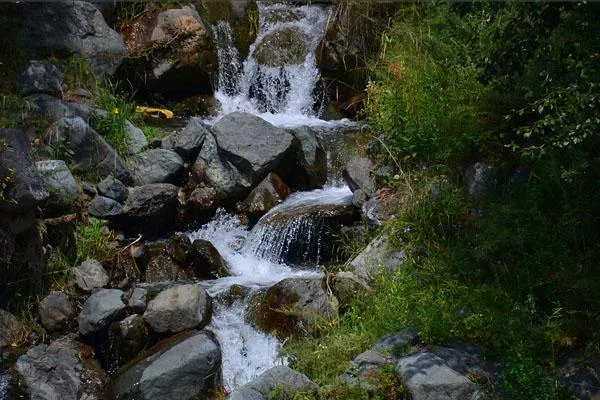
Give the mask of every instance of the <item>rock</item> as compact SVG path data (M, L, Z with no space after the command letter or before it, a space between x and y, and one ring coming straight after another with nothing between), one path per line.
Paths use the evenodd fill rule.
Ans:
M126 186L120 181L116 179L111 175L109 175L104 179L97 185L98 191L102 196L112 199L120 203L124 203L128 196L128 190Z
M197 278L214 279L230 275L225 262L218 251L210 241L199 239L193 240L191 255L193 275Z
M181 274L182 272L177 264L166 255L160 254L151 259L146 267L145 280L147 282L154 282L175 281L182 278Z
M75 278L77 286L83 291L90 292L96 288L102 288L108 283L109 279L108 275L100 262L93 259L88 259L75 268Z
M16 364L16 369L23 378L26 384L26 390L32 399L62 399L67 400L90 399L97 399L102 398L102 389L107 376L93 357L94 353L92 348L73 339L74 335L70 335L56 340L47 345L42 344L29 349L26 354L20 357Z
M130 158L130 162L135 176L136 185L142 185L156 183L178 183L180 177L183 171L183 159L176 153L170 150L162 149L156 149L138 154Z
M114 357L121 365L137 357L142 350L146 347L149 338L148 331L144 320L142 316L135 314L133 314L121 321L113 323L113 330L115 333L114 349L116 353Z
M38 115L52 118L54 120L59 120L63 118L70 118L79 117L88 123L92 113L99 116L107 115L107 111L96 109L86 104L82 104L71 102L64 102L57 98L46 94L35 94L24 98L26 105L33 113Z
M108 327L112 321L116 319L124 313L126 307L122 300L123 292L117 289L100 289L96 291L87 299L79 316L79 333L84 336L94 334Z
M215 204L216 200L217 192L213 187L202 186L195 189L190 195L186 203L191 207L194 212L199 213L210 210Z
M101 196L96 196L92 201L89 206L88 210L89 214L95 217L105 219L112 219L122 214L123 208L121 204L115 200L107 197Z
M496 167L482 162L478 162L468 167L465 172L463 177L464 185L469 201L473 203L478 203L490 197L494 192L496 188L498 171Z
M356 298L370 291L371 289L367 283L353 273L348 271L343 271L335 274L329 278L329 282L333 295L338 299L340 308L343 309L351 305Z
M139 287L135 287L132 292L127 302L128 307L132 309L135 312L141 314L145 311L147 303L147 290Z
M254 188L244 202L246 206L246 212L256 221L269 210L287 198L291 193L290 188L282 181L280 177L273 173L269 173L259 185Z
M319 279L287 278L268 289L264 295L255 297L252 301L252 311L249 317L262 331L275 333L278 337L283 338L300 332L316 333L320 324L335 321L338 317L338 307L336 299L328 295L323 280Z
M169 226L173 221L177 205L178 187L167 183L158 183L133 187L123 208L123 212L118 221L128 230L132 230L141 232L151 236L158 233L164 228ZM152 224L148 225L147 221L152 221Z
M0 211L12 213L22 213L34 209L39 206L48 199L50 195L44 185L44 182L37 169L31 154L31 147L24 133L18 130L4 129L0 129L0 176L7 184L2 191L2 198L0 198Z
M308 45L310 39L306 33L296 27L288 27L279 29L266 34L260 42L256 43L252 56L261 64L271 67L280 67L286 65L295 65L303 63L306 56L309 50Z
M231 393L228 400L266 400L272 398L273 393L277 391L282 391L279 398L294 398L294 394L300 392L304 393L311 392L316 396L318 389L317 385L304 375L286 366L276 366L265 372L252 381L248 383Z
M116 374L113 381L111 397L118 400L130 399L165 400L176 399L211 398L221 381L221 353L218 343L212 335L203 331L192 335L184 333L160 342L147 352L147 356L125 367Z
M150 301L144 314L144 318L154 331L158 333L175 333L186 329L201 328L210 322L212 311L212 301L204 289L197 285L186 284L188 285L178 285L161 291L154 299Z
M44 183L50 195L48 202L52 207L59 209L69 209L70 206L78 196L78 186L73 176L64 161L60 160L46 160L36 162L36 167L38 171L43 178Z
M18 344L22 341L25 334L25 329L24 325L19 322L15 316L7 311L0 309L0 350L4 350L14 344Z
M324 148L319 135L312 129L308 127L300 127L290 131L300 143L297 154L297 163L294 182L293 186L299 190L311 190L321 188L325 183L327 179L327 154Z
M53 124L49 131L47 138L48 143L57 154L69 154L75 163L75 169L85 174L94 181L99 181L100 174L105 175L110 174L126 184L132 183L132 176L124 161L106 141L103 137L96 133L81 117L63 118Z
M66 3L22 4L21 33L29 48L32 48L44 53L57 54L75 54L88 60L95 71L104 74L112 74L121 62L125 49L120 35L108 26L99 10L92 4L82 1L75 1Z
M177 153L186 161L194 161L196 158L201 148L205 137L208 132L210 132L210 127L203 122L200 118L192 117L186 126L177 137L174 144L173 149Z
M125 120L123 127L124 132L127 138L126 145L126 150L127 154L132 155L137 154L141 152L148 147L148 143L146 138L142 130L132 124L129 120Z
M384 234L373 239L362 252L351 261L349 265L357 276L368 282L372 282L375 278L377 274L382 268L391 273L398 269L403 263L405 259L404 251L395 247L392 242L390 237Z
M600 398L600 361L596 355L588 354L580 354L571 352L559 358L558 370L561 386L565 388L568 392L574 398L585 400L595 400Z
M69 296L65 293L57 291L53 291L41 301L39 311L42 325L48 332L52 332L60 330L67 326L67 325L76 312L70 302Z
M374 180L371 175L371 173L374 167L372 162L368 158L360 157L354 157L348 161L343 172L343 177L349 188L354 192L355 192L359 189L366 194L369 198L375 196L375 187ZM359 206L362 204L357 204L355 205Z
M211 29L202 19L193 7L186 6L176 9L167 9L157 14L145 13L123 25L122 32L127 49L128 57L119 72L135 87L148 90L153 93L175 93L188 95L204 93L211 94L212 90L210 75L217 70L216 48L211 38Z
M192 242L187 236L179 234L174 234L169 238L165 249L167 254L179 265L183 266L187 264L191 256L190 252L192 251Z
M28 95L38 93L44 93L56 96L61 96L62 94L64 82L62 72L53 64L43 61L31 60L26 68L21 74L19 80L19 90L24 95Z
M413 400L458 400L469 399L473 400L483 398L483 394L475 383L471 381L465 376L451 368L440 358L430 351L423 351L400 358L397 364L397 367L402 377L406 387L409 391Z

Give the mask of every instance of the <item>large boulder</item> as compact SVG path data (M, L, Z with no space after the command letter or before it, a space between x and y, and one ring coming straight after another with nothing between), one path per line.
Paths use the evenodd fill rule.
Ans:
M307 34L297 27L286 27L281 29L275 30L265 35L259 43L257 43L252 55L259 63L271 67L280 67L286 65L294 65L301 64L304 60L309 50L308 45L310 39Z
M70 301L69 296L65 293L57 291L53 291L40 302L40 317L42 325L48 332L52 332L65 328L74 315L75 311Z
M48 202L48 206L63 212L70 207L78 195L78 187L74 178L66 164L63 160L44 160L36 162L36 167L38 171L43 178L44 183L50 195Z
M211 398L221 381L221 354L219 345L213 335L205 331L193 334L183 333L160 342L146 353L148 355L126 366L116 374L113 380L111 398L119 400L131 399L150 400L163 400L178 399L183 400L197 398Z
M101 73L113 74L120 63L125 53L125 49L121 36L107 25L101 13L93 4L83 1L72 1L37 4L27 3L22 4L21 33L29 48L37 50L45 54L60 54L69 55L74 54L87 59L95 70Z
M94 130L80 117L62 118L51 127L47 136L48 143L53 149L55 153L67 158L71 157L75 165L75 170L84 173L92 180L99 181L105 176L110 174L128 185L133 182L132 176L124 161L107 141Z
M90 292L94 289L103 287L109 282L109 276L99 261L92 259L87 259L75 268L75 280L78 288L86 292Z
M319 325L336 320L338 316L338 308L337 299L329 294L322 279L287 278L272 286L264 293L258 295L252 300L251 309L248 319L262 330L275 333L279 338L285 338L291 335L303 332L316 333Z
M207 133L210 132L210 127L203 122L199 117L191 117L186 126L177 137L173 147L174 151L187 161L194 161L198 154Z
M112 321L124 314L126 307L122 300L123 292L117 289L99 289L88 298L84 304L78 320L79 324L79 333L85 336L94 334L103 330L109 326Z
M53 64L43 61L31 60L26 68L21 74L19 78L19 89L23 95L26 95L38 93L46 93L50 95L61 96L62 94L64 82L62 72Z
M294 394L300 392L305 394L311 392L315 396L318 392L318 386L304 375L286 366L276 366L265 372L252 381L244 385L236 390L229 396L229 400L267 400L273 398L274 393L279 396L276 398L294 398Z
M155 332L162 333L170 332L173 333L182 331L187 329L200 328L208 324L212 314L212 301L204 289L197 285L188 284L186 285L178 285L161 291L154 299L149 302L144 315L146 321Z
M130 162L135 176L135 181L137 185L142 185L156 183L168 183L177 184L183 171L184 163L182 158L176 153L170 150L164 149L154 149L136 155L130 158Z
M211 30L192 6L185 6L181 8L164 10L158 13L150 12L142 14L122 27L122 32L128 56L120 71L134 86L154 92L187 94L212 93L212 88L210 75L217 70L217 62L216 49L211 39Z
M166 183L156 183L147 185L134 187L131 191L126 202L125 202L121 216L117 220L118 224L122 224L124 229L142 232L151 235L159 233L162 228L169 226L173 221L178 200L179 187ZM152 220L152 224L147 223Z
M297 154L297 163L293 186L299 190L310 190L322 187L325 183L327 179L327 154L324 148L319 134L311 128L303 126L290 131L300 143Z

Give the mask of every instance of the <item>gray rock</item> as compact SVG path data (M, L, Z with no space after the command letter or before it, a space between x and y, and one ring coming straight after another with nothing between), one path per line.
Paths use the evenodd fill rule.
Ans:
M397 364L397 367L409 392L414 400L473 400L483 398L483 394L475 383L471 381L465 376L459 373L447 365L444 360L429 351L423 351L400 358Z
M297 162L294 186L300 190L310 190L322 187L325 183L327 179L327 154L324 148L318 133L309 127L300 127L291 131L292 133L300 143L297 156Z
M463 177L464 185L469 200L474 203L480 202L491 196L494 192L496 188L497 182L498 169L495 167L486 163L478 162L468 167L465 172Z
M64 161L60 160L44 160L36 162L36 167L38 171L43 178L44 183L50 195L48 202L52 206L58 208L68 208L78 196L78 186L73 176Z
M179 187L166 183L156 183L132 188L128 198L123 207L123 212L118 221L123 224L126 229L139 231L151 236L159 233L162 228L169 225L173 221L178 200ZM152 224L147 223L152 220Z
M204 289L197 285L178 285L164 290L157 295L154 299L150 301L144 314L144 318L154 331L161 333L169 332L174 333L187 329L200 328L206 325L210 322L212 311L212 301Z
M208 279L214 279L230 275L229 274L228 267L219 252L210 241L199 239L195 239L192 244L192 248L190 252L194 277Z
M301 392L303 393L312 392L316 394L318 390L318 386L304 375L286 366L278 366L270 369L262 374L252 381L248 383L231 393L229 400L269 400L275 390L282 390L281 396L285 396L285 398L292 398L294 393Z
M123 128L124 132L127 137L126 152L130 155L137 154L141 152L148 147L148 143L146 138L142 130L132 124L129 120L125 120Z
M108 175L107 177L97 184L98 192L103 196L115 200L120 203L124 203L127 198L128 194L128 190L126 186L120 181L116 179L111 175Z
M597 355L581 353L577 351L566 354L560 358L558 368L558 374L562 386L575 398L583 400L595 400L600 398L600 360Z
M75 311L70 301L69 296L65 293L57 291L53 291L40 302L40 311L39 309L42 326L49 332L53 332L61 329L65 327L74 315Z
M62 72L53 64L43 61L31 60L26 68L21 74L19 80L19 89L23 95L27 95L37 93L45 93L51 95L59 96L62 95L63 85L64 85Z
M120 35L108 26L99 10L92 4L82 1L72 1L74 2L62 3L24 4L21 14L21 32L29 47L43 51L58 54L70 53L78 55L90 61L96 72L112 74L120 64L125 51L124 45Z
M214 392L221 381L221 352L218 344L212 335L206 332L199 332L191 336L184 334L178 335L159 343L147 352L150 354L116 374L112 388L112 398L119 400L129 399L152 400L161 400L203 398L207 397Z
M337 299L329 296L322 279L287 278L269 288L264 296L257 296L252 301L252 310L249 319L255 322L261 330L275 333L279 338L284 338L293 334L303 332L315 333L319 325L333 321L338 318L338 308Z
M210 131L210 127L205 124L200 118L192 117L186 126L177 137L173 147L175 152L177 152L185 161L193 161L197 157L205 137Z
M146 266L145 279L146 282L160 282L175 281L183 278L181 275L182 272L177 264L168 256L163 254L159 254L151 259Z
M26 354L17 359L16 368L26 383L26 390L32 399L47 400L59 400L97 399L102 398L102 389L107 376L93 357L93 348L73 340L73 334L54 341L48 345L42 344L29 349Z
M371 173L374 167L372 162L368 158L362 157L354 157L348 161L343 172L343 177L350 189L354 192L359 189L369 198L375 195L375 184ZM354 204L359 206L362 204Z
M187 204L196 212L200 213L204 211L210 210L213 205L215 205L217 193L213 187L202 186L197 188L192 192L187 200Z
M0 198L0 211L12 213L22 213L36 208L44 203L48 199L50 195L44 185L44 182L37 169L31 154L31 147L24 133L18 130L4 129L0 129L0 172L0 176L8 180L8 185L2 190L3 198Z
M109 173L126 184L133 182L131 174L124 161L106 141L104 138L97 133L80 117L74 117L72 118L63 118L53 124L49 131L47 138L49 144L57 154L63 154L68 153L72 155L76 170L86 174L94 180L99 181L100 174L105 175Z
M57 120L64 118L80 117L87 122L89 122L91 113L100 116L107 115L107 111L96 109L86 104L83 104L71 102L64 102L57 98L46 94L35 94L24 98L28 108L34 113L43 116L47 116Z
M92 259L88 259L75 268L75 278L77 286L84 291L89 292L96 288L102 288L108 283L109 279L108 275L102 266L102 264L96 260Z
M270 173L259 185L254 188L244 202L246 206L246 210L248 214L257 219L290 195L291 191L289 187L282 181L280 177L273 173Z
M112 321L116 319L124 313L126 307L122 300L123 292L117 289L100 289L96 291L87 299L79 316L79 333L84 336L96 333L109 326Z
M405 259L404 251L395 247L392 242L390 237L384 234L373 239L362 252L351 261L349 265L357 276L368 282L372 282L375 278L378 272L384 269L391 274L402 265Z
M99 218L105 219L109 219L114 218L121 215L123 207L119 202L110 198L102 196L96 196L92 201L89 206L88 210L90 215Z
M304 60L309 50L307 45L311 40L301 29L294 27L279 29L265 35L259 43L258 42L252 55L260 63L272 67L279 67L285 65L292 65L301 64Z
M176 153L170 150L162 149L154 149L133 156L130 160L135 176L137 185L142 185L156 183L177 183L183 171L184 162L182 158Z
M145 311L147 303L147 290L139 287L135 287L132 292L127 302L128 305L134 312L142 314Z
M19 343L21 341L25 331L25 328L23 324L21 324L15 316L7 311L0 309L0 350L5 349L15 343Z
M365 280L348 271L342 271L335 274L329 278L329 285L334 296L338 299L340 308L343 308L351 305L352 302L358 297L370 291L371 289Z

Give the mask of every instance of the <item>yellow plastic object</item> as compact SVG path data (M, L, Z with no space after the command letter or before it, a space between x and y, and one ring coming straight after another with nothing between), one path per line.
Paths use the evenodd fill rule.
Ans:
M146 114L155 115L157 114L162 117L167 119L171 119L174 117L174 113L171 111L167 109L149 107L141 106L136 106L136 112L144 113Z

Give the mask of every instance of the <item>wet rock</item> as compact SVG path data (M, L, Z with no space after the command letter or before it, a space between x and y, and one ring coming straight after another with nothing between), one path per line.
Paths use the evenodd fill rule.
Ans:
M299 28L292 27L276 30L265 35L260 42L258 42L252 55L259 63L271 67L280 67L286 65L294 65L301 64L304 60L308 51L308 44L311 38Z
M168 332L175 333L186 329L201 328L210 322L212 311L212 301L204 289L197 285L178 285L161 291L154 299L150 301L144 314L144 318L153 330L158 333L164 333Z
M59 96L62 95L63 87L64 84L62 72L55 65L45 61L31 60L26 68L21 74L19 78L19 90L24 95L28 95L36 93L45 93L51 95Z
M178 187L167 183L156 183L132 188L127 200L124 205L122 214L117 223L127 230L140 232L150 236L158 234L164 228L168 227L173 221L177 205ZM152 220L152 224L147 223Z
M317 385L304 375L286 366L278 366L270 369L262 374L252 381L248 383L231 393L229 400L266 400L272 397L273 393L278 390L282 391L281 396L287 398L293 398L295 393L301 392L303 393L312 392L315 396L319 388Z
M179 155L171 150L161 149L155 149L133 156L130 160L135 177L136 184L141 185L155 183L178 183L180 177L183 171L183 161Z
M120 203L124 203L127 198L128 194L128 190L126 186L120 181L116 179L111 175L109 175L104 179L98 183L97 188L99 193L103 196L114 200Z
M389 236L385 235L381 235L372 240L362 252L352 260L349 264L355 274L362 279L368 282L372 282L375 278L377 274L382 268L391 274L403 264L405 257L403 249L394 246Z
M116 289L100 289L96 291L87 299L79 316L79 333L84 336L96 333L108 327L112 321L116 319L124 313L126 307L122 300L123 291Z
M128 184L132 183L132 176L124 161L108 143L80 117L75 117L71 118L63 118L52 125L47 136L48 144L59 154L69 151L72 155L76 170L88 175L91 179L96 181L100 180L100 176L109 173L123 182Z
M102 397L102 388L107 376L93 357L94 353L90 347L74 340L74 335L70 335L54 341L47 345L42 344L29 349L27 353L19 358L16 364L16 369L23 378L26 384L26 392L34 399L62 399L67 400L90 399L97 399Z
M193 7L185 6L180 8L164 10L157 15L150 12L141 15L123 26L122 32L127 49L128 57L119 72L135 87L153 92L187 94L212 93L210 74L216 71L217 67L216 49L211 38L211 31Z
M319 325L336 320L338 316L338 304L335 298L329 296L322 279L287 278L268 289L264 295L256 296L252 301L251 314L247 317L263 331L275 333L278 337L283 338L303 332L316 333Z
M215 205L217 192L214 188L205 186L201 186L193 190L188 199L187 204L191 207L193 211L197 213L201 213L209 210Z
M148 342L149 338L148 330L142 316L135 314L133 314L121 321L113 323L113 329L115 332L115 336L114 351L116 352L115 357L119 364L124 364L138 356L141 351L145 348Z
M57 291L53 291L40 302L40 317L42 325L48 332L52 332L60 330L67 326L73 316L74 318L75 311L70 301L69 296L65 293Z
M44 53L61 54L74 54L89 60L95 72L112 74L121 62L125 49L120 35L108 26L99 10L93 4L82 1L64 3L22 4L21 33L29 48L32 48Z
M122 214L123 208L121 204L115 200L107 197L101 196L96 196L92 201L89 206L88 210L89 214L95 217L105 219L112 219Z
M100 262L93 259L88 259L75 268L75 280L78 287L83 291L90 292L96 288L102 288L108 283L109 279L108 275Z
M135 312L141 314L145 311L147 303L147 290L139 287L134 287L131 294L127 302L128 307L132 309Z
M186 161L194 161L198 155L206 134L210 131L210 127L203 122L200 118L192 117L186 126L177 137L174 143L173 149L177 153Z
M350 306L355 299L371 290L369 286L365 281L349 271L343 271L335 274L329 278L329 284L333 294L339 302L340 309L344 309L345 307Z
M127 138L126 145L126 150L127 154L132 155L137 154L141 152L148 147L148 143L146 138L142 130L134 125L128 120L124 120L123 131Z
M191 256L193 273L196 278L213 279L221 277L228 276L229 272L226 263L221 256L219 252L210 241L199 239L195 239L192 244Z
M25 327L19 322L15 316L7 311L0 309L0 350L6 349L12 345L18 343L22 341L25 330Z
M273 173L270 173L259 185L252 190L248 197L244 202L246 207L246 212L256 221L269 210L287 198L291 193L290 188L282 181L280 177Z
M125 399L156 400L204 398L211 398L221 381L221 353L218 343L210 333L203 332L193 334L183 333L160 342L147 352L147 356L125 367L117 373L113 380L112 391L112 397L118 400Z
M498 169L492 165L481 162L478 162L468 167L465 172L463 177L464 185L469 201L476 203L480 202L491 196L494 192L496 188L497 182Z
M78 186L73 176L64 161L60 160L45 160L36 162L36 167L43 179L45 185L50 195L48 205L58 209L68 209L78 195Z
M179 267L169 256L161 254L154 257L149 261L146 267L145 282L153 282L174 281L182 278L181 274L182 272Z
M300 127L291 131L300 144L297 155L297 165L295 174L294 185L298 190L310 190L319 188L323 186L327 179L327 154L324 148L319 134L309 127Z
M177 263L182 266L188 263L190 257L190 253L192 249L192 242L187 236L179 234L175 234L170 237L168 241L165 249L168 255Z
M451 368L439 357L429 351L422 351L400 358L397 364L397 367L406 387L410 393L412 398L416 400L430 400L453 399L457 400L468 399L479 399L483 398L483 394L476 384L463 375Z
M216 302L224 305L227 307L231 307L233 304L246 298L251 291L249 287L244 286L237 284L232 284L228 289L223 292L219 293L215 298Z
M42 204L48 199L50 195L44 185L44 182L37 169L31 154L31 147L24 133L18 130L4 129L0 129L0 143L4 143L0 147L0 176L7 180L8 184L2 191L3 197L0 201L0 212L21 213L34 209Z

